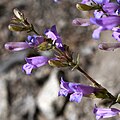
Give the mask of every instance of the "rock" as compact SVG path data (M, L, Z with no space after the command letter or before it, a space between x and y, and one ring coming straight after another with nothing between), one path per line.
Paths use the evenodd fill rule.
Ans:
M20 119L24 120L24 118L27 118L27 120L34 120L34 116L36 108L35 101L33 97L34 96L28 95L23 98L20 98L14 102L12 110L11 120L22 120Z
M53 102L58 98L59 84L58 82L57 75L58 70L56 69L54 69L51 74L48 80L39 93L37 97L37 104L39 108L48 120L53 120L53 119L55 116L55 112L53 106Z
M9 120L7 118L9 110L8 112L8 100L7 102L8 99L7 86L6 82L4 78L5 77L1 77L0 75L1 80L0 78L0 120Z

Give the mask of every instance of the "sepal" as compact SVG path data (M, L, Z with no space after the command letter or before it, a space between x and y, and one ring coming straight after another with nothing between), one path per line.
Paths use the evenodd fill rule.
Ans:
M100 6L97 5L91 6L85 4L79 3L75 5L77 6L76 7L78 10L87 11L93 10L100 9Z

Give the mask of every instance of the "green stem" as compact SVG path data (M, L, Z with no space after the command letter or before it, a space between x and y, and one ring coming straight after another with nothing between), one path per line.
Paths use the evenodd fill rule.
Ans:
M107 91L108 90L103 87L98 83L91 77L81 68L78 66L77 69L78 70L89 80L93 83L98 87L106 90L107 93L106 94L109 98L110 99L113 101L117 100L116 99L112 94Z
M77 69L89 80L97 86L97 87L102 88L104 88L91 77L80 67L78 65Z
M33 25L31 23L31 31L32 31L37 35L39 35L39 33L35 30Z
M39 33L33 28L32 30L35 34L39 35Z

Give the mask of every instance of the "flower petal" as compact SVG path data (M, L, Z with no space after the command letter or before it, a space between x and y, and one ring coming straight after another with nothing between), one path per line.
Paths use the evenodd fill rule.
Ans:
M93 111L93 112L96 116L96 119L98 120L102 118L107 118L115 116L119 114L120 112L120 110L119 110L115 108L97 108L97 107L96 105Z
M100 27L94 30L92 36L93 39L97 40L101 37L100 36L101 31L106 30L106 28L104 28L100 26Z
M58 91L58 96L67 96L69 92L69 91L62 89L60 89L59 93Z
M108 3L104 5L103 6L103 10L107 13L111 15L115 15L116 10L120 7L117 3L110 3L112 2Z
M38 57L33 57L27 58L25 59L27 63L31 64L37 67L40 67L47 64L49 59L47 58L49 57L43 56L36 56Z
M79 103L81 100L83 96L83 93L81 92L76 92L70 95L70 101L73 102L73 101Z
M33 68L35 68L35 66L28 63L26 64L24 64L22 68L23 70L24 71L25 71L27 75L30 75Z
M56 45L59 49L61 47L62 48L63 47L61 38L58 34L56 28L56 26L54 25L50 28L52 29L46 29L45 31L45 35L49 38L53 40L53 44L57 44Z
M32 69L40 67L47 64L49 59L47 57L43 56L37 56L39 57L35 57L27 58L25 59L27 63L23 65L23 70L27 71L26 72L26 74L31 74Z
M120 16L112 15L112 16L100 18L101 19L91 18L90 17L90 22L96 25L102 26L104 28L108 30L111 30L112 28L120 25Z

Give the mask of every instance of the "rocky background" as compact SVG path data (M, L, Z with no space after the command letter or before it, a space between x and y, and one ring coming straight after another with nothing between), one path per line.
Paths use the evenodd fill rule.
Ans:
M82 13L75 8L75 3L80 1L78 0L63 0L63 2L58 4L55 3L51 0L0 0L0 120L95 120L95 115L91 112L95 104L96 103L104 108L107 103L99 100L94 100L87 98L82 99L81 103L77 103L69 102L68 98L58 97L60 77L63 76L66 81L78 82L86 84L90 84L83 75L76 70L72 71L68 68L63 69L53 68L49 66L45 66L40 68L33 71L32 75L28 76L21 70L22 66L25 62L25 56L31 56L40 55L44 54L48 56L52 54L51 52L37 53L33 50L27 50L20 52L9 52L4 49L4 44L9 41L23 41L27 39L27 34L22 32L21 33L17 33L9 31L7 26L8 26L10 21L13 16L13 9L17 8L24 12L30 22L33 23L37 30L42 34L46 27L50 28L52 25L56 24L58 32L62 38L64 43L70 46L70 48L73 52L80 53L81 63L83 69L87 71L91 76L104 86L112 93L116 96L120 91L120 54L120 50L110 51L112 52L105 52L97 49L97 44L103 40L106 41L116 41L111 38L111 32L106 32L102 33L101 41L96 41L91 39L91 35L93 28L91 27L81 28L83 27L76 27L71 24L73 19L77 17L85 17L89 13ZM120 120L118 116L108 120ZM118 104L114 107L120 108Z

